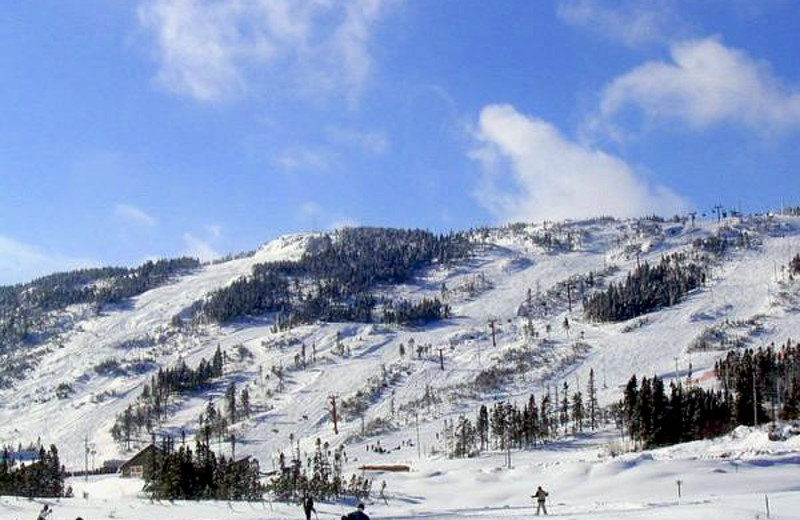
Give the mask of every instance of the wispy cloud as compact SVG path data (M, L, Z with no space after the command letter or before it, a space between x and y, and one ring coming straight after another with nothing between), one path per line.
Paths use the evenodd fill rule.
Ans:
M119 203L115 207L114 212L117 217L129 222L147 226L153 226L157 224L157 219L139 208L132 205Z
M318 173L330 170L333 164L336 160L336 154L331 150L325 147L311 146L294 146L282 150L273 160L274 165L279 169L286 173L303 172L311 172Z
M208 261L213 260L221 256L214 248L210 241L202 239L186 231L183 236L185 250L185 254L191 257L197 258L202 261Z
M0 285L5 285L28 281L34 278L55 272L87 267L96 266L97 262L89 259L68 257L57 253L47 252L35 246L23 243L11 237L0 235Z
M716 37L679 43L671 46L671 62L653 61L645 63L615 79L602 92L599 110L591 124L595 130L605 130L613 135L618 134L622 112L629 108L636 109L648 122L669 121L680 121L695 129L704 129L713 125L726 124L742 125L756 131L770 134L800 127L800 89L786 84L775 76L766 62L756 60L743 51L727 47Z
M321 222L323 227L331 230L340 229L346 227L355 227L361 224L356 219L337 213L330 212L317 203L312 201L307 201L299 206L298 211L298 215L300 220L304 226L310 226L310 230L317 230Z
M616 0L560 0L557 10L558 18L571 25L586 28L605 38L610 39L631 47L636 47L646 44L663 42L675 37L686 29L687 24L679 15L675 0L658 0L638 1Z
M359 227L360 223L355 219L345 217L336 219L329 224L329 229L334 230L339 230L345 228Z
M156 40L155 56L159 66L157 83L169 91L206 102L220 101L241 95L255 88L261 90L279 86L295 91L312 89L314 94L335 92L343 95L351 101L357 98L369 78L373 65L370 48L373 27L386 10L386 5L399 0L248 0L145 0L138 9L139 22Z
M334 144L354 148L371 155L382 155L389 151L389 139L385 132L377 131L361 131L352 129L337 127L329 127L327 130L328 139Z
M315 218L322 213L322 209L320 205L311 201L309 201L302 204L299 209L300 214L303 218L310 219Z
M470 155L483 166L483 175L480 187L475 194L479 202L501 222L593 217L602 215L635 216L650 213L671 214L686 207L685 201L667 188L651 185L622 159L567 139L552 124L537 118L524 115L507 105L491 105L482 109L476 134L477 145Z
M206 228L212 238L216 239L222 238L223 230L223 226L216 224L207 225Z

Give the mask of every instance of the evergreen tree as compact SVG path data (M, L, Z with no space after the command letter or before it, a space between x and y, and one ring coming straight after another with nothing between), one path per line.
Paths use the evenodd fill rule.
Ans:
M569 387L568 382L564 381L563 386L562 397L560 405L559 420L560 424L564 431L565 435L567 432L570 416L569 393Z
M589 414L590 427L593 432L597 428L598 420L598 413L599 411L595 381L594 371L592 367L590 370L587 386L587 402Z
M653 377L652 382L652 428L649 445L652 446L660 446L665 444L667 439L667 427L666 420L668 416L667 403L663 381L657 377Z
M573 394L572 405L573 430L578 431L583 431L583 425L585 413L582 394L579 389Z
M223 374L223 358L219 343L212 360L213 376L216 377L221 377Z
M476 427L480 445L480 450L482 451L488 448L489 430L489 418L488 411L485 405L481 405L476 423Z
M251 414L251 409L249 389L246 386L242 391L240 397L240 406L242 415L246 418L249 418Z
M225 397L226 399L226 410L231 424L236 423L239 411L237 404L236 387L235 382L231 382L227 388Z
M542 398L540 406L540 437L550 437L551 433L554 428L553 422L551 419L552 410L550 393L548 388L548 393Z
M540 435L539 412L535 397L532 393L524 410L524 420L525 442L526 446L536 445L537 440Z
M637 439L641 432L641 422L639 402L639 393L637 377L634 374L628 382L624 393L623 408L623 415L631 439Z

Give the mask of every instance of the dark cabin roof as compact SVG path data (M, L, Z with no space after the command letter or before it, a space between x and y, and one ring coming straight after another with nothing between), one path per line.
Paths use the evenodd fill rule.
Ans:
M119 469L124 470L130 468L131 466L140 465L151 462L151 458L150 457L156 453L160 453L162 451L152 444L150 444L138 453L128 460L121 465Z

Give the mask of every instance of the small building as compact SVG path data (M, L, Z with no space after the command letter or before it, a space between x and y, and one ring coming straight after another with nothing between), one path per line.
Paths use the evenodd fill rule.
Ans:
M150 444L130 459L122 464L119 469L123 478L149 478L157 455L161 453L161 450L152 444Z

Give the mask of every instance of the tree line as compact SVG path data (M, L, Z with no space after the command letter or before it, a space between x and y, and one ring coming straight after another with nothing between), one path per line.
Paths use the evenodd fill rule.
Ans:
M249 457L237 460L223 456L218 457L210 448L209 443L198 441L194 451L183 444L175 451L171 439L165 439L160 449L154 451L154 458L151 471L145 473L145 490L153 499L184 500L198 500L202 499L221 500L262 500L264 488L260 480L260 471L257 459Z
M631 438L646 447L661 446L722 435L740 425L752 426L776 419L793 420L800 419L800 345L788 341L778 349L773 346L729 352L726 357L714 363L719 387L712 391L671 381L668 392L660 377L644 378L639 383L634 375L627 384L622 401L617 405L621 422Z
M200 266L199 260L192 258L183 258L149 261L136 268L108 267L83 269L48 275L27 283L0 287L0 349L21 343L35 343L45 336L47 321L44 316L48 311L58 310L77 304L94 304L98 310L107 304L118 303L164 284L178 274Z
M616 406L619 426L626 431L630 439L647 448L667 445L718 436L728 432L732 428L733 422L732 408L733 402L731 394L717 390L707 390L696 387L685 388L681 383L670 382L668 396L663 380L655 376L649 379L643 376L640 383L634 374L626 385L623 398Z
M343 466L346 461L344 446L332 450L328 444L317 439L314 452L307 455L304 464L298 448L289 461L283 452L279 453L278 467L266 484L262 484L259 463L255 458L247 457L237 460L216 455L210 448L210 442L207 437L197 439L194 451L183 443L176 451L172 438L164 438L159 449L154 451L151 472L145 472L145 490L153 499L184 500L210 499L217 500L261 500L265 492L270 492L279 500L292 501L308 493L319 500L351 495L363 500L370 495L372 481L362 475L354 474L348 479L343 476Z
M559 391L558 385L548 390L538 401L533 393L522 406L505 400L491 405L482 404L473 421L463 414L455 420L445 421L443 430L440 435L447 455L453 457L473 457L487 450L525 449L536 446L563 435L597 428L603 419L603 412L598 404L595 378L593 368L589 375L585 394L578 388L571 390L566 380Z
M503 401L491 405L481 404L474 420L462 415L454 420L445 420L441 436L446 454L452 457L470 457L487 450L527 449L561 436L595 428L610 415L633 442L644 448L650 448L720 436L740 425L756 425L775 419L800 420L800 344L788 340L781 348L769 347L730 352L714 365L719 388L705 389L678 381L671 381L668 386L657 375L651 378L632 376L624 389L622 398L607 409L601 409L597 403L593 369L584 394L578 389L570 390L568 383L564 381L560 394L557 386L538 399L532 393L524 405Z
M734 392L737 396L734 412L738 424L752 425L756 417L759 422L764 422L768 416L789 420L800 419L800 342L793 345L790 338L785 344L776 349L774 344L764 348L730 351L727 356L715 363L715 368L720 384L725 392Z
M23 463L16 467L10 464L11 455L7 448L3 449L0 461L0 495L29 497L50 497L54 498L67 496L71 496L71 488L65 488L64 482L66 473L64 468L61 464L56 446L52 444L48 450L40 446L38 460L27 465Z
M585 316L591 320L603 322L613 322L622 321L637 317L660 308L672 306L679 302L691 291L706 283L707 269L704 264L693 261L683 252L662 257L658 265L652 266L646 261L627 275L624 281L617 283L610 283L607 289L585 298L583 304Z
M346 461L346 455L343 445L331 451L327 442L323 443L317 438L314 453L306 456L306 462L304 465L298 449L289 461L283 451L279 455L279 467L277 472L267 484L267 489L281 500L291 500L309 494L319 500L351 495L363 500L368 497L371 491L372 481L362 475L354 474L347 480L343 474L343 466Z
M306 252L300 260L263 263L254 265L252 274L216 291L196 306L196 317L216 322L224 322L249 316L277 313L280 327L317 321L336 322L346 321L367 322L414 323L440 319L449 316L449 307L435 297L416 302L404 300L398 301L374 295L374 289L381 285L390 285L408 282L419 269L435 264L444 264L467 257L473 248L467 234L436 235L427 231L361 227L345 229L322 236L312 251Z

